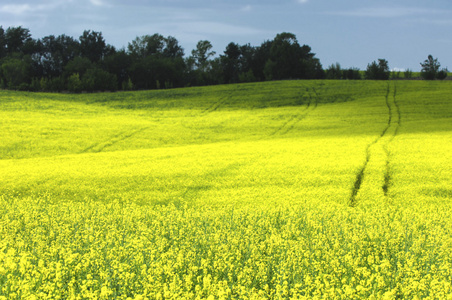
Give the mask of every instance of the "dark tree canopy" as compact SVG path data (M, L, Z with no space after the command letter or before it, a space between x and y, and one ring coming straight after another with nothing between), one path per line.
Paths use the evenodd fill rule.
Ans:
M65 35L61 35L57 37L52 35L43 38L40 40L41 46L41 57L40 61L42 66L42 75L48 77L61 76L63 72L65 66L72 60L80 54L80 46L78 42L71 37Z
M204 40L202 40L197 43L196 49L192 50L192 54L193 60L197 69L201 71L206 71L209 67L209 61L208 63L209 58L215 55L215 51L210 51L213 47L210 41Z
M89 30L85 30L79 39L80 41L80 49L81 55L89 59L93 62L97 62L101 60L108 51L109 50L101 32L97 32Z
M321 70L321 65L314 58L315 54L311 52L311 48L306 45L300 46L295 34L285 32L284 33L278 34L273 41L270 50L270 56L265 65L265 72L268 79L278 80L283 79L298 79L317 78L316 73Z
M377 80L387 80L389 79L390 71L388 63L388 61L384 59L378 59L378 62L374 61L370 64L368 64L365 74L366 79Z
M59 91L66 90L75 92L125 89L155 89L203 85L289 79L361 79L360 70L351 68L343 70L338 63L331 66L325 71L310 46L300 43L294 33L283 32L257 46L246 44L242 45L232 42L227 45L223 53L217 56L210 41L200 40L187 57L183 48L175 37L162 35L157 33L139 36L132 40L126 48L117 50L106 42L101 32L86 29L78 39L63 34L59 36L50 35L39 39L33 39L28 29L21 27L10 27L6 29L0 26L0 87L15 89L41 91ZM368 65L366 72L366 79L388 79L389 75L387 60L380 59ZM434 64L438 61L429 58L426 62L426 74L430 74L427 70L433 65L436 72L435 78L447 77L447 70L441 70Z
M20 26L18 27L9 27L6 31L4 35L4 41L6 45L6 52L7 54L11 54L17 52L19 53L23 51L26 44L32 41L30 31L29 29L23 28Z
M427 59L422 63L420 63L421 67L422 67L421 71L421 75L425 80L444 79L447 77L448 70L444 69L440 70L440 68L441 64L439 63L437 58L433 58L433 56L429 55Z

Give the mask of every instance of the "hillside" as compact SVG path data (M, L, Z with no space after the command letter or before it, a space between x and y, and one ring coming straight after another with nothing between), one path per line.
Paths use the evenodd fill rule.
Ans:
M0 183L0 250L0 295L12 299L47 295L64 297L136 299L204 298L299 299L317 297L351 299L444 296L451 294L452 174L449 166L452 159L452 82L395 81L276 81L274 82L151 91L70 95L0 91Z

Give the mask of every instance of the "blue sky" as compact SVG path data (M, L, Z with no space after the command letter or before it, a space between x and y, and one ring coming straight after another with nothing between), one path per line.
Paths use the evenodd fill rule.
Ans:
M442 66L452 70L452 0L374 0L226 0L43 0L18 0L10 1L0 0L0 23L5 29L10 26L22 26L30 29L34 38L40 38L44 36L65 34L78 38L85 29L101 31L107 42L119 48L125 47L137 36L158 33L176 37L188 56L199 40L210 40L217 54L222 54L229 41L241 44L249 43L254 46L260 45L263 41L273 39L278 32L290 32L295 33L300 43L310 45L325 68L338 61L343 67L357 67L365 70L367 64L379 58L387 59L391 68L420 70L420 63L430 54L439 59Z

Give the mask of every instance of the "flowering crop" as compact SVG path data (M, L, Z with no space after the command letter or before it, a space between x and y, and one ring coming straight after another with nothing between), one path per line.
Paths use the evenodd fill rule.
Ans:
M422 299L452 299L452 173L449 168L452 157L452 85L448 82L410 82L288 81L279 82L146 92L82 95L58 95L0 92L0 115L2 122L0 177L0 299Z

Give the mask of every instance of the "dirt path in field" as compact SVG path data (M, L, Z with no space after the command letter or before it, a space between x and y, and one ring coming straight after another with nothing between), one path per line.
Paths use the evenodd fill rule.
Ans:
M356 198L361 188L368 165L372 157L372 148L379 143L385 152L385 166L384 182L381 188L385 196L387 196L391 181L391 171L390 160L391 154L389 149L389 145L397 134L401 123L401 117L400 108L396 100L396 96L397 88L395 84L394 85L393 101L390 104L390 84L388 83L387 89L385 97L385 102L388 109L388 121L385 127L379 136L365 148L366 158L364 163L357 173L352 189L351 195L349 199L349 206L355 207L358 203ZM386 137L389 129L395 124L396 127L389 140L382 142L382 139ZM393 105L396 110L396 115L394 113ZM397 117L397 122L394 122L395 117Z

